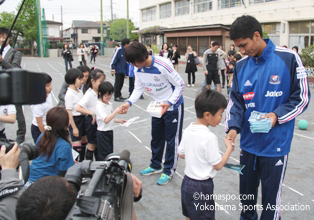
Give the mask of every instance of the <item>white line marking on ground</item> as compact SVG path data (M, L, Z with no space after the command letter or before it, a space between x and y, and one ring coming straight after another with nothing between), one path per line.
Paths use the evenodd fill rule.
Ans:
M146 146L144 147L151 152L152 152L151 149Z
M130 131L128 131L131 135L141 143L143 142L135 135Z
M36 65L38 68L40 72L42 72L38 64L36 62Z
M189 112L195 115L196 113L189 110L185 109L185 111Z
M64 75L61 73L56 69L48 62L46 63L53 69L63 78L64 78Z
M26 69L26 64L24 63L23 62L24 70Z
M148 112L146 110L136 104L133 104L133 105L146 112Z
M303 194L292 188L284 184L281 184L285 187L286 187L296 193L302 196L305 196Z
M59 101L54 94L52 90L51 93L55 100L58 105L58 103Z
M294 135L300 136L308 139L314 140L314 138L303 135L299 135L301 134L294 133Z
M239 160L236 159L230 156L230 158L239 163L240 163ZM224 154L224 152L220 151L221 154Z
M64 67L65 67L65 65L59 62L58 63Z

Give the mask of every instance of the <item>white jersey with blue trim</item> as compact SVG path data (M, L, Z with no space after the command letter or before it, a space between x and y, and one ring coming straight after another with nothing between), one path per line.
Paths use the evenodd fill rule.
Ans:
M152 56L152 63L150 67L146 67L140 68L134 67L135 79L135 87L131 96L127 101L131 104L137 101L140 97L144 91L150 93L153 97L155 101L167 102L172 106L168 110L170 111L177 108L183 101L184 81L175 69L174 69L172 64L169 60L162 57L156 57Z

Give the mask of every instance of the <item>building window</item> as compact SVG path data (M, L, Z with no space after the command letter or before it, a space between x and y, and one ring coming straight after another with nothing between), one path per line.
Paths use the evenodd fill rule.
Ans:
M195 0L194 3L194 13L204 12L207 11L212 10L212 0Z
M160 5L160 19L171 17L171 3L167 3L167 4Z
M314 21L301 21L299 22L290 22L289 25L289 35L290 33L289 40L289 47L291 48L294 46L298 46L300 50L310 45L313 45L314 43Z
M190 1L184 0L180 0L175 2L175 14L176 16L180 16L185 15L190 13Z
M242 5L242 0L218 0L218 7L219 9L230 8L240 6Z
M249 3L251 4L255 4L269 2L276 1L278 0L250 0Z
M97 30L98 34L102 33L101 32L99 27Z
M88 29L81 29L81 33L83 34L87 34L88 33Z
M149 8L142 10L142 20L143 22L148 21L156 20L156 7L151 7L153 8Z
M263 23L265 24L261 24L262 28L262 30L266 32L268 35L273 34L278 34L279 36L280 32L280 23Z

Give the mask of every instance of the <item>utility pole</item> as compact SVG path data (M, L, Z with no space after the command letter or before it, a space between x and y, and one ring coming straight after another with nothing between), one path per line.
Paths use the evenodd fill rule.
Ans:
M43 45L42 30L41 11L40 0L36 0L37 11L37 15L38 27L39 37L38 42L39 40L37 47L38 51L38 55L41 57L45 56L44 55L43 50Z
M100 8L101 12L100 10L101 17L100 24L101 44L101 54L104 55L104 41L103 34L104 30L103 29L103 7L102 0L100 0Z
M130 38L129 23L129 0L127 0L127 38Z
M63 39L63 10L61 5L61 24L62 22L61 29L61 36Z
M113 5L112 0L110 0L111 8L111 21L113 21Z

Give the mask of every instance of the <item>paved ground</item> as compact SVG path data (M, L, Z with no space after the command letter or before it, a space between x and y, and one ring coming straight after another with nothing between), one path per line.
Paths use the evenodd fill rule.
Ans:
M150 147L150 137L151 119L148 115L145 110L152 98L145 94L145 99L138 102L130 109L127 115L119 115L118 118L129 119L135 116L140 116L139 120L127 128L116 125L114 132L114 148L116 152L120 152L124 149L128 149L131 153L131 159L133 163L133 173L137 175L143 182L143 199L135 205L135 207L138 219L145 220L166 219L164 220L185 219L181 213L180 190L182 179L184 175L184 160L180 159L178 165L176 174L169 184L164 186L158 186L156 182L160 175L145 177L139 175L140 170L147 167L151 156ZM314 105L312 101L307 111L296 120L305 119L309 121L309 126L308 130L304 131L299 130L296 126L290 154L286 176L284 183L282 198L282 204L286 205L285 210L281 211L282 219L293 220L298 219L307 220L314 219L314 179L313 172L314 162L313 158L314 124L313 114ZM226 195L232 197L230 200L217 199L216 202L220 209L216 211L216 219L227 220L232 220L239 219L240 207L240 201L236 197L238 196L239 180L238 174L223 168L214 179L215 187L215 194ZM54 105L58 100L57 96L61 85L64 79L65 71L64 63L62 58L32 58L24 57L21 67L31 71L39 71L49 73L53 78L53 87ZM184 94L185 103L184 122L184 129L192 122L195 121L194 100L202 84L204 77L200 70L196 75L196 87L186 87ZM109 73L109 68L110 58L97 57L96 64L90 64L90 66L95 66L106 73L108 81L113 83L114 79ZM225 134L222 122L217 128L209 128L218 136L221 151L224 152L223 138ZM238 163L239 155L239 137L236 143L236 147L229 162L234 163ZM31 113L30 106L25 106L25 112L27 123L27 128L30 128L32 117ZM15 133L16 125L11 125L7 127L7 136L10 138L15 138ZM187 83L187 74L184 73L185 66L180 64L180 74ZM123 89L123 96L128 97L128 79L126 79ZM27 132L26 141L32 142L30 129ZM303 211L297 210L292 210L291 205L297 208L304 208L307 209ZM121 103L113 102L115 108ZM74 66L79 65L75 57ZM223 93L227 95L226 89L223 89ZM260 197L258 201L261 204ZM311 92L314 92L312 87Z

